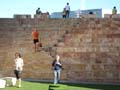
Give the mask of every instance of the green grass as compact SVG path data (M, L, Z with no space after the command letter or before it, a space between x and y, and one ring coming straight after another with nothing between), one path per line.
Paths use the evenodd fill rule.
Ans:
M120 85L105 85L91 84L60 84L54 85L51 83L40 83L34 82L22 81L22 87L20 88L15 87L17 86L11 87L7 87L3 90L120 90Z
M40 83L32 82L22 81L22 86L23 87L19 88L16 86L10 87L6 87L5 90L48 90L49 84L47 83Z
M69 90L120 90L120 85L107 85L93 84L68 84L69 86Z

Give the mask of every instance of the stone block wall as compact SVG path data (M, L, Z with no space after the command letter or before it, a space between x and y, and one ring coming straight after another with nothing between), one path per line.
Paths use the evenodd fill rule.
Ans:
M45 12L47 13L43 13L36 15L35 13L34 18L35 19L44 20L50 18L49 16L49 12Z
M52 54L53 56L56 52L57 53L61 56L61 59L64 69L61 73L61 80L71 82L80 82L111 83L120 83L120 59L119 61L120 55L120 18L105 18L101 19L97 18L81 18L79 19L52 19L40 20L32 19L26 20L24 21L26 22L21 24L20 20L8 19L0 19L0 58L0 76L14 76L13 72L14 68L14 56L15 52L20 52L22 55L25 64L23 74L23 78L27 78L43 80L53 80L53 71L51 65L53 59ZM37 27L38 31L40 32L41 40L41 41L43 45L43 49L40 51L35 53L33 47L33 43L31 34L32 30L31 31L32 27Z
M16 19L31 19L31 15L23 15L15 14L14 17Z

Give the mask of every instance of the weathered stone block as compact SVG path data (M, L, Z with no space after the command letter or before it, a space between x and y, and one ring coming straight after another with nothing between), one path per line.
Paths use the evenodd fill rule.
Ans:
M73 67L70 67L71 71L85 71L86 69L86 65L84 64L74 64L76 65L72 64L71 66Z
M80 16L83 18L98 18L97 15L93 14L85 14Z
M49 18L50 18L49 15L49 13L42 13L38 15L34 15L35 20L36 19L40 19L43 20Z
M104 14L104 18L111 18L113 16L110 14Z
M113 17L111 18L120 18L120 14L115 14L111 16Z
M92 70L95 71L104 70L104 66L101 64L95 64L97 65L92 65Z
M16 19L31 19L31 15L19 15L15 14L14 17Z

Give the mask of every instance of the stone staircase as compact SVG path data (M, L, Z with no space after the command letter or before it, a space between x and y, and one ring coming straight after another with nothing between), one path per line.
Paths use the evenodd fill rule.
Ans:
M61 80L65 81L74 82L93 82L100 83L104 82L109 83L119 83L120 75L119 69L120 59L119 61L120 55L120 23L120 19L112 18L110 19L106 18L102 19L96 18L83 18L85 19L79 18L81 19L52 19L42 20L42 21L31 19L27 20L21 19L23 20L5 19L0 19L0 65L1 75L8 76L14 76L13 72L14 66L14 56L15 52L20 52L22 55L25 64L23 74L23 78L27 78L43 80L52 80L53 78L53 73L51 65L53 58L54 54L58 53L61 57L64 69L62 72L61 76ZM31 34L32 30L31 30L33 26L37 27L37 28L40 33L41 41L43 45L43 47L41 51L35 53L33 47L33 43Z

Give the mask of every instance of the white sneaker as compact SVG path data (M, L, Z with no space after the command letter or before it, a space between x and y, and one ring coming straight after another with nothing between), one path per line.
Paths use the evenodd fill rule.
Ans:
M22 85L18 85L18 88L22 87L20 86Z

